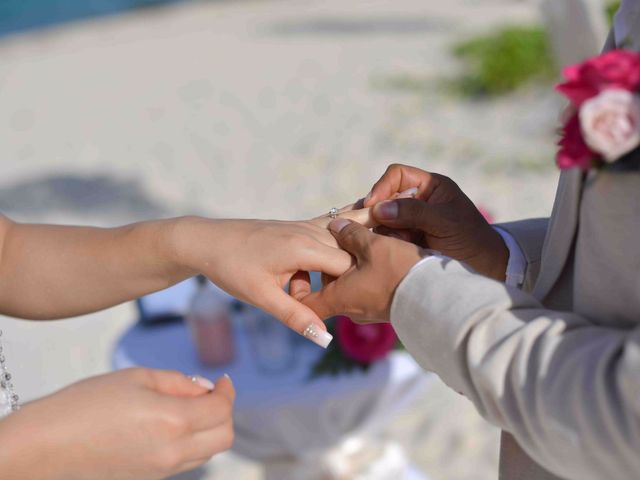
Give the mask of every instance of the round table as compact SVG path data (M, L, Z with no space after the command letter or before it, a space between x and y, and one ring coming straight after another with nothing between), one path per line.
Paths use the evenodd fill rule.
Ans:
M151 326L135 325L125 332L117 344L113 356L113 365L117 369L139 366L176 370L215 379L226 373L232 378L237 392L234 419L236 437L233 450L265 465L265 478L276 480L310 480L342 477L338 471L350 468L361 473L347 478L374 480L423 479L427 478L410 465L399 446L381 436L385 425L435 378L421 369L406 352L394 351L387 359L377 362L366 372L352 372L333 377L310 378L310 368L324 351L305 339L293 340L293 362L285 371L270 373L263 371L252 350L250 334L240 321L235 323L236 356L233 363L218 369L203 366L198 360L187 328L183 322Z

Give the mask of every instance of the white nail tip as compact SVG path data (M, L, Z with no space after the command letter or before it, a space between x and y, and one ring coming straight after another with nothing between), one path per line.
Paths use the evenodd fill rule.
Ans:
M303 331L302 335L315 343L321 347L326 349L331 342L333 338L333 336L327 332L322 330L316 325L312 323L308 325L306 329Z
M211 381L203 377L199 376L192 376L192 381L201 387L206 389L210 391L214 391L215 385Z
M414 197L416 196L418 192L418 188L417 187L413 187L411 188L406 190L402 192L398 195L398 198L409 198Z

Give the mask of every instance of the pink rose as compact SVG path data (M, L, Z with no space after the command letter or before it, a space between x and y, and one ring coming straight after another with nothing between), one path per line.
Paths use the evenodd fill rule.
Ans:
M384 358L395 346L397 338L392 326L388 323L360 325L352 322L350 318L345 316L338 316L336 323L336 335L338 343L345 355L358 362L367 364L379 359Z
M591 167L592 161L599 155L592 151L585 142L582 136L578 114L574 113L570 120L566 124L563 128L563 134L559 144L560 148L556 160L557 164L560 169L568 169L576 167L586 171Z
M634 91L640 89L640 54L624 50L613 50L588 60L583 63L567 67L562 71L567 81L557 86L557 90L569 98L578 108L587 100L608 89L619 89Z
M608 89L583 103L579 114L581 129L585 143L593 150L599 153L608 162L613 162L636 148L640 143L640 99L629 91L621 89Z

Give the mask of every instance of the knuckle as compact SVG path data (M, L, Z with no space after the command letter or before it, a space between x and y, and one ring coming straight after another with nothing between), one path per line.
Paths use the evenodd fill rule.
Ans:
M161 449L155 460L155 467L160 471L166 474L170 474L178 470L184 461L182 453L177 448L167 447L168 448Z
M350 223L344 227L340 233L342 238L349 239L350 239L356 236L360 230L360 225L355 222Z
M186 433L189 429L188 421L181 412L172 409L168 410L165 410L160 414L162 429L169 438L173 438L178 437Z

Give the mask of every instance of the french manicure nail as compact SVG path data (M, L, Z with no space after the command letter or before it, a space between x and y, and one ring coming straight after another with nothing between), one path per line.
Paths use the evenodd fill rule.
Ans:
M232 381L230 376L228 375L230 374L224 373L223 376L229 380Z
M398 204L393 201L385 201L387 202L382 202L374 207L376 212L377 216L382 219L391 220L398 218Z
M192 377L193 381L198 385L203 388L207 389L209 391L213 391L215 387L214 383L211 381L201 376L197 375Z
M325 331L320 329L316 324L312 323L307 326L307 328L303 331L302 335L315 343L321 347L326 349L333 339L332 335Z
M351 221L343 218L338 218L330 223L329 226L330 230L336 233L340 233L345 227L351 223Z
M413 198L417 195L418 191L418 187L412 187L400 193L397 198Z

